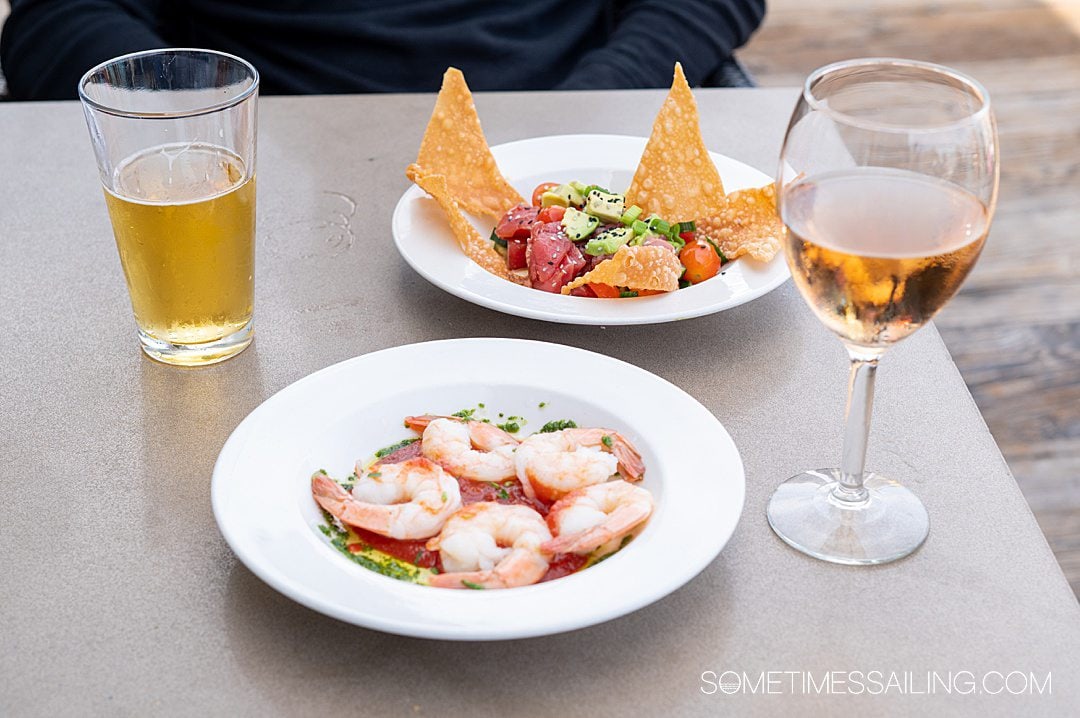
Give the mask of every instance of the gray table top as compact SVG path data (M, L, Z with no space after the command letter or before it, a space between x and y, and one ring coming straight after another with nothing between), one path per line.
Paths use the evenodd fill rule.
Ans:
M419 715L696 714L909 714L1080 715L1080 609L935 329L926 329L886 357L881 370L868 467L911 485L929 508L933 528L924 547L907 560L876 568L845 568L812 560L788 548L771 533L763 513L774 485L801 469L835 465L840 447L846 364L840 344L815 321L789 284L753 303L710 317L658 326L612 329L555 325L509 317L463 302L432 287L407 267L390 245L390 210L407 185L402 169L413 158L434 98L419 96L264 99L261 106L256 343L236 359L202 370L177 370L142 358L81 112L75 103L0 105L0 289L4 341L0 345L0 710L2 714L174 713L307 714L334 709L358 713ZM518 336L581 346L633 362L681 386L710 408L733 435L746 463L747 501L740 525L720 557L682 590L628 617L565 635L492 644L447 643L395 637L346 625L297 605L263 584L231 555L214 523L208 494L212 465L229 432L260 402L289 383L339 360L402 343L462 336ZM626 92L589 96L551 93L480 95L477 104L491 143L544 134L591 132L647 135L662 92ZM791 90L699 91L706 144L771 174L795 92ZM754 681L762 671L808 672L818 685L827 671L862 671L822 696L799 674L775 674L770 694L721 693L703 672L731 670ZM1034 695L1001 693L995 672L1035 674ZM335 226L345 196L358 203L350 234ZM929 671L952 677L952 694L926 680Z

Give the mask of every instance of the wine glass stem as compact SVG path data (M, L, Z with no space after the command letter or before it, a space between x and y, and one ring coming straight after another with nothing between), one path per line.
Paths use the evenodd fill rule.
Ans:
M879 356L848 349L851 361L848 399L846 408L843 450L839 482L831 494L834 500L853 507L867 501L868 493L863 484L864 467L873 403L874 383Z

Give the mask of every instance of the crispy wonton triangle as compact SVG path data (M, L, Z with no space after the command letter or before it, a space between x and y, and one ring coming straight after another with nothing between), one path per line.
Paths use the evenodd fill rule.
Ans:
M747 254L758 261L769 262L780 249L785 229L777 213L775 184L769 184L762 187L732 192L723 199L720 207L707 216L697 220L697 233L713 241L729 260Z
M604 284L636 290L675 291L678 287L678 280L683 268L678 256L672 251L664 247L649 245L623 246L610 258L596 265L591 271L567 284L561 290L561 294L569 294L571 290L588 283Z
M514 205L521 203L523 199L501 174L485 139L470 91L460 70L452 67L447 69L432 115L422 140L416 163L429 173L444 176L449 192L463 209L474 214L497 217Z
M406 173L409 179L416 183L438 203L447 216L452 231L464 253L484 269L502 278L521 284L526 280L508 271L505 260L495 251L492 243L482 237L462 213L455 198L450 194L446 177L430 172L416 164L411 164L407 169Z
M676 63L673 83L653 126L652 132L626 196L627 203L641 206L646 214L656 214L670 221L686 221L709 215L722 199L724 192L720 176L701 137L697 105L680 63Z

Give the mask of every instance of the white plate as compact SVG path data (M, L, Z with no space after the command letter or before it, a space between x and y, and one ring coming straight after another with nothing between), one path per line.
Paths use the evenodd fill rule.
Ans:
M625 325L658 323L700 316L731 308L761 296L782 284L791 275L780 253L767 264L744 258L730 263L716 278L670 294L614 301L559 295L519 286L488 273L463 255L440 208L415 184L405 192L393 212L392 231L396 246L406 262L431 283L465 300L512 315L555 322L594 325ZM542 182L579 180L620 191L628 188L646 143L646 138L611 135L565 135L534 138L496 146L491 149L503 174L526 199L536 186ZM769 184L773 179L751 167L723 155L711 153L727 192ZM489 236L494 224L488 219L469 217L484 237Z
M551 634L603 622L646 606L685 584L711 562L732 535L743 506L745 485L742 463L731 437L709 411L680 389L641 368L598 354L555 344L509 339L460 339L402 346L354 358L306 376L262 403L237 427L223 448L213 471L212 506L221 532L239 559L264 581L287 596L319 612L353 624L402 635L459 640L495 640ZM408 414L452 412L484 402L487 411L521 415L530 420L521 433L530 433L551 419L572 418L584 426L606 426L625 433L641 452L647 468L644 484L654 495L658 509L641 534L614 557L581 572L543 584L506 590L460 591L411 584L376 574L341 555L318 529L324 519L310 494L310 475L322 467L336 477L348 476L356 460L409 435L401 420ZM586 378L568 385L565 371Z

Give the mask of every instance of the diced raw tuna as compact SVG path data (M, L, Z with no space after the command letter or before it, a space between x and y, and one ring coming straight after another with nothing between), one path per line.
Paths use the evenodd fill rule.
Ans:
M598 255L594 256L585 254L584 257L586 263L581 273L585 273L594 269L597 265L606 260L611 258L614 255L608 254Z
M513 238L507 240L507 265L510 270L522 269L527 267L527 253L528 237L523 238Z
M555 293L577 276L586 265L586 261L577 247L563 234L561 222L534 223L530 236L527 255L530 278L533 288Z
M529 237L531 225L536 221L540 208L521 204L507 211L495 228L495 235L503 239L524 238Z

